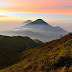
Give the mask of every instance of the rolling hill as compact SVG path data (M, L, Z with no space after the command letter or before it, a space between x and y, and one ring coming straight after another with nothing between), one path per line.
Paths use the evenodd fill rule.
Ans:
M2 36L1 34L0 39L0 67L1 69L3 65L3 67L7 65L8 65L11 60L19 54L25 50L31 48L36 47L44 43L42 42L41 42L38 40L36 40L40 42L37 42L28 37L14 36L13 37L7 36Z
M45 43L42 45L41 46L29 49L26 50L19 54L20 55L15 58L15 62L18 61L20 61L11 66L7 68L0 71L1 72L72 72L72 33L68 33L70 34L66 35L63 37L59 39L55 40Z

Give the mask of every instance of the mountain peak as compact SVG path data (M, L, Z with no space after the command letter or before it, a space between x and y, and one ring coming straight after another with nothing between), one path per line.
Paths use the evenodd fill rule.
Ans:
M22 23L26 23L27 24L33 22L30 20L28 20Z
M35 21L44 21L42 19L38 19Z
M36 19L38 20L34 21L35 23L40 24L47 24L44 20L40 19Z
M26 25L48 25L46 22L41 19L38 19L34 21Z

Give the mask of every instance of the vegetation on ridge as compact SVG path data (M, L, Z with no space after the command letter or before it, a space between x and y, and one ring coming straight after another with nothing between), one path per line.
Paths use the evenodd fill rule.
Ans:
M39 43L37 43L33 40L28 37L15 36L11 37L7 36L2 36L1 34L0 39L0 68L3 68L5 66L9 65L9 64L12 60L13 59L16 57L18 57L16 56L25 50L31 48L36 47L42 44L42 42L38 44Z
M72 72L72 33L69 34L65 36L60 39L54 40L46 43L38 47L34 48L28 49L24 51L14 60L17 60L15 61L20 60L19 62L5 69L0 71L1 72Z

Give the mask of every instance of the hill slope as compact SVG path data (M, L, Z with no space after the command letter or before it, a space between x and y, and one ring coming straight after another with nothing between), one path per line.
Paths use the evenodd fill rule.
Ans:
M59 39L52 41L46 43L38 47L34 48L33 48L26 50L19 55L15 60L19 60L21 61L16 64L12 65L13 66L6 68L8 69L1 70L0 72L72 72L72 33L71 33L65 36L60 39Z
M0 68L2 68L2 66L8 65L8 64L10 61L11 60L23 51L30 48L36 47L42 44L42 41L41 43L37 43L33 40L28 37L15 36L11 37L7 36L0 36Z

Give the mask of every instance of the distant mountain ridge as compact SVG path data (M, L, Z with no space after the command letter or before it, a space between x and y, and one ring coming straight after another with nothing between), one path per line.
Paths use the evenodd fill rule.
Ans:
M41 19L38 19L26 25L33 25L38 24L43 25L41 24L46 25L47 25L47 23Z
M33 22L30 20L28 20L24 22L23 23L27 24Z
M52 40L60 38L61 34L63 36L69 33L70 32L68 32L60 27L59 26L53 27L55 26L52 26L43 20L42 19L38 19L34 21L28 20L26 21L21 24L21 28L20 26L17 30L16 28L15 31L8 31L6 34L6 30L3 34L19 35L24 36L28 36L34 39L37 39L43 42L47 42ZM25 23L26 23L26 24L25 25Z
M60 35L64 35L63 36L67 34L68 34L68 32L60 27L58 26L54 27L47 23L43 20L42 19L38 19L34 21L23 26L21 27L24 28L29 28L30 30L28 31L31 31L35 33L37 33L35 34L40 37L37 37L36 36L36 40L38 38L39 40L43 41L42 39L43 38L40 39L41 36L44 35L42 36L44 36L43 39L45 39L44 42L45 41L48 39L49 41L60 37ZM38 33L40 33L42 35L40 36L40 35L37 34ZM44 38L48 38L47 39L46 39ZM33 35L34 35L34 34L33 33Z
M66 31L60 27L58 26L54 27L47 23L43 20L42 19L38 19L34 21L30 23L29 23L22 27L26 27L30 28L28 27L33 28L40 29L38 28L48 31L58 31L62 32L60 31L68 32Z

